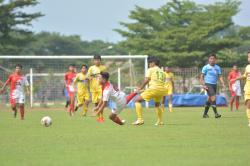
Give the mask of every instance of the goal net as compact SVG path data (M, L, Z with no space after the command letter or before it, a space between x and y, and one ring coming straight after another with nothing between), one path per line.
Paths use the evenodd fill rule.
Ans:
M29 97L26 97L26 103L30 103L31 106L46 106L58 104L63 104L66 99L64 91L64 75L68 68L69 64L75 64L77 68L77 72L80 72L81 65L85 64L89 66L93 65L92 60L93 56L89 56L84 56L0 56L0 81L4 83L7 79L9 74L12 73L16 64L21 64L23 67L23 72L27 77L30 83L30 89L31 93ZM111 55L109 56L102 56L102 64L106 66L107 70L110 74L110 81L118 86L122 90L126 93L130 93L136 86L140 84L142 79L144 78L145 72L147 69L147 56L143 55ZM9 92L8 87L4 94L0 96L1 104L9 104Z

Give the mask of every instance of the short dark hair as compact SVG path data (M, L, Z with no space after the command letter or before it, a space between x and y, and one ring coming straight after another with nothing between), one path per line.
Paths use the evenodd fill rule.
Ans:
M15 68L18 67L22 69L23 68L21 64L17 64L16 63Z
M101 56L99 55L94 55L93 59L97 59L101 60Z
M157 57L153 56L150 56L146 59L148 59L148 63L155 63L158 67L160 65L160 61Z
M217 58L216 54L211 54L207 57L209 58L212 57Z
M107 82L109 79L109 73L107 72L102 72L100 73L103 79L104 78Z
M233 68L235 65L237 68L238 65L237 64L233 64Z
M88 66L85 64L84 63L81 67L81 68L84 67L87 69L88 69Z
M71 67L72 66L73 67L77 66L75 64L71 64L67 67Z

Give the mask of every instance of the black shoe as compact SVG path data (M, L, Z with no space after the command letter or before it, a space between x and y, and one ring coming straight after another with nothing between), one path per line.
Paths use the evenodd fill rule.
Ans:
M77 105L74 110L76 112L78 109Z
M215 114L215 118L221 118L221 115L217 113Z
M204 114L203 117L204 118L209 118L208 114Z
M67 109L69 105L69 101L66 101L65 109L66 107Z

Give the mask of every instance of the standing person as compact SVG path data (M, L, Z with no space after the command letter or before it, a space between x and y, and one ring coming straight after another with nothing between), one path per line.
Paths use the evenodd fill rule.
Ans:
M111 113L109 116L110 120L111 120L115 123L120 125L124 125L125 121L126 120L121 120L118 116L124 109L129 102L138 94L136 92L132 93L127 96L126 95L125 93L115 88L109 81L109 73L105 72L101 72L101 76L99 81L102 87L102 99L99 103L97 107L94 108L94 109L98 115L99 114L103 112L105 107L107 107L109 99L110 100L112 100L115 104L115 105L112 109Z
M246 108L247 106L246 112L248 120L248 126L250 127L250 50L248 53L248 62L249 64L246 66L245 70L244 75L235 79L232 79L231 82L237 81L238 80L245 79L246 81L244 88L244 93Z
M208 58L208 64L203 67L202 69L202 73L200 78L200 82L203 87L207 92L208 96L208 99L206 103L204 112L203 117L204 118L209 118L208 113L210 106L212 107L215 115L215 118L220 118L221 116L217 111L216 103L216 99L217 83L218 79L219 79L224 89L225 87L224 80L223 80L221 68L217 65L216 64L216 56L215 54L211 54Z
M77 88L75 86L75 89L77 89L77 101L77 105L75 109L75 111L77 111L79 107L83 106L83 109L82 116L86 116L87 114L90 97L89 90L89 81L87 77L87 72L88 68L85 64L81 66L81 72L77 74L75 79L74 81L74 85L78 84L77 85Z
M230 110L233 111L233 107L234 103L235 100L236 110L240 109L239 108L239 101L241 94L241 89L240 80L232 81L239 77L241 77L241 74L239 70L238 72L238 68L237 65L233 65L233 67L231 71L228 76L229 86L230 91L231 93L231 97L232 95L230 102Z
M167 89L167 95L169 98L169 102L168 104L169 108L169 112L173 112L173 104L172 102L173 98L174 82L174 75L170 68L169 67L165 67L164 71L165 71L166 78L165 83L165 85ZM166 96L163 97L162 110L164 111L165 106L165 102Z
M155 110L157 117L157 121L155 125L157 126L159 125L163 125L163 113L161 108L160 107L161 102L163 97L167 94L167 89L165 85L165 80L166 76L164 72L159 66L159 59L153 56L149 56L151 57L148 57L149 69L147 70L145 79L143 83L138 89L138 91L140 91L144 89L146 85L149 85L148 90L147 88L144 92L137 96L135 103L136 112L137 116L137 120L132 124L135 125L140 125L144 124L144 121L142 117L142 112L143 112L141 103L144 101L150 101L151 99L154 100L155 104Z
M11 107L14 113L14 118L16 118L17 114L17 106L19 106L21 118L21 120L24 120L25 108L24 106L25 102L25 92L24 87L26 87L26 90L29 95L29 84L26 77L22 74L22 65L18 64L15 67L15 69L14 73L10 74L7 80L4 84L1 90L0 89L0 94L4 91L7 85L11 86L10 87L10 101Z
M90 90L92 97L92 103L96 106L97 106L102 97L102 88L100 84L99 83L100 73L107 70L105 66L101 64L101 56L99 55L95 55L93 59L93 61L94 65L90 67L87 74L90 81ZM103 112L101 112L98 115L97 121L100 122L104 122Z
M71 64L70 66L69 64L68 70L65 74L64 79L65 83L65 87L66 87L69 98L69 105L68 112L70 116L73 116L74 114L74 110L75 94L75 90L73 84L74 80L76 76L75 69L75 65Z

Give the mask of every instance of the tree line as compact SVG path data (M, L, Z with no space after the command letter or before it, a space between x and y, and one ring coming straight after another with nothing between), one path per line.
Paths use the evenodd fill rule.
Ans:
M202 5L198 4L193 1L183 0L173 0L169 1L158 9L147 9L136 5L134 10L129 13L130 22L119 22L124 27L114 30L122 36L125 40L115 43L107 42L100 40L87 41L83 40L77 35L64 36L58 33L45 32L35 33L30 31L27 27L31 25L33 20L43 17L43 14L39 12L33 13L27 13L22 10L25 7L34 6L38 4L38 0L16 0L14 1L0 0L0 55L79 55L108 54L112 55L117 54L137 54L156 55L161 59L162 65L182 67L191 67L195 66L199 67L205 63L207 55L211 53L216 53L219 58L218 63L224 67L228 67L235 63L241 66L246 65L246 53L250 48L250 27L235 25L232 18L239 12L241 2L238 0L227 0L206 5ZM112 46L112 49L104 49L109 47Z

